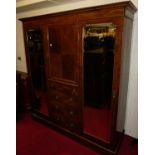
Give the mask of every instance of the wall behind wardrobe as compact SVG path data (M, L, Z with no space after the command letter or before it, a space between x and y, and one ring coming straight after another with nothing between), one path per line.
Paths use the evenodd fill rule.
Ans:
M23 30L22 26L22 22L16 19L16 70L23 72L25 72L27 73L26 56L25 54L24 43Z
M23 35L22 31L23 31L22 27L22 23L18 20L20 18L36 16L46 14L52 13L59 12L81 8L83 8L101 5L125 1L123 0L81 0L83 1L79 1L72 3L68 3L60 5L37 9L33 6L33 10L26 11L24 12L20 12L16 14L16 42L17 46L16 53L16 64L17 64L16 68L18 71L27 72L27 67L25 53ZM136 137L137 137L138 128L137 125L137 104L138 106L137 99L137 89L133 88L133 87L138 85L137 84L137 53L137 45L136 47L137 41L137 25L136 27L137 21L136 23L137 19L136 17L134 22L135 24L133 34L132 44L132 48L130 70L129 84L128 93L127 104L126 115L126 119L125 126L126 134ZM136 5L134 6L138 7L138 0L130 0ZM134 86L133 86L132 80L133 81L134 79ZM21 60L17 59L21 56ZM132 113L132 118L131 116Z

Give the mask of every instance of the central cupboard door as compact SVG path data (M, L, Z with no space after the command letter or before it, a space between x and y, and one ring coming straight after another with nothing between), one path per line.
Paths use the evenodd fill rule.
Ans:
M50 99L49 106L49 115L51 120L57 125L66 129L72 130L76 132L81 132L82 130L82 104L80 100L79 91L79 67L78 62L79 64L78 43L78 29L77 25L73 24L65 24L61 25L53 25L48 27L49 39L49 73L48 82L49 88L48 90Z
M49 36L50 60L50 78L60 81L75 83L77 83L77 78L78 58L78 51L77 53L78 47L78 30L76 25L59 25L55 26L50 26L49 29Z

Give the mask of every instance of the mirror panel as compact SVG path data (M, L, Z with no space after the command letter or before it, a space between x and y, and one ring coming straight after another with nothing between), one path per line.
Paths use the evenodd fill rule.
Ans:
M31 78L32 90L33 98L32 109L35 110L36 110L43 114L48 115L47 98L46 88L45 73L44 57L43 50L43 44L42 31L39 29L29 29L27 32L28 49L29 61L29 66L31 74Z
M84 87L84 132L88 134L103 140L108 141L110 140L111 126L111 112L112 114L111 107L112 85L113 73L114 55L115 31L115 27L113 24L109 23L102 23L100 24L89 24L85 26L84 31Z

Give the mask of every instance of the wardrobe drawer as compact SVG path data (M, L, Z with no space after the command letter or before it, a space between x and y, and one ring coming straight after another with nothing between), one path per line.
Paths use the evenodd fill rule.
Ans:
M50 114L50 118L52 121L53 122L56 124L61 126L64 127L64 123L65 121L63 115L61 115L61 112L53 112Z
M64 128L67 129L78 132L81 131L81 127L80 129L81 125L79 124L81 124L80 120L79 122L77 118L72 117L72 119L70 119L71 117L70 118L63 115L61 115L58 113L59 114L55 113L52 113L50 117L50 118L52 121L54 123L59 126Z
M77 132L82 130L81 129L80 127L83 125L81 125L82 123L81 119L79 119L80 117L76 115L72 116L74 115L70 116L71 115L66 113L66 114L59 112L53 112L51 113L50 114L50 118L52 122L61 127L63 127L70 130L77 131Z
M59 124L63 125L62 124L66 126L67 127L72 127L74 128L75 124L79 124L82 120L82 111L79 110L81 109L75 106L71 106L65 103L62 103L55 101L51 102L50 101L49 108L49 116L53 122L57 123L59 126ZM74 125L72 125L73 123Z
M56 102L52 101L54 102L49 103L49 106L50 112L55 112L60 113L58 112L62 113L64 108L62 104L63 103Z
M62 84L55 82L51 82L47 85L49 85L49 89L52 90L54 90L62 93L65 94L74 96L78 96L78 88L77 90L78 87L77 86L73 86Z
M60 125L65 128L77 132L81 131L82 123L82 109L79 98L78 93L78 87L61 84L55 82L51 82L49 86L48 92L49 94L49 113L51 120L57 124L58 125Z
M74 122L69 122L64 124L64 126L65 128L78 133L81 132L82 132L82 130L81 125L77 122L76 122L72 121Z
M79 97L77 96L72 96L68 94L64 94L64 93L53 90L51 90L49 94L49 96L50 102L54 102L64 104L66 104L66 106L70 106L75 107L79 106L78 102L79 104Z
M72 105L66 104L68 103L64 103L60 102L62 103L55 101L51 102L49 104L49 110L50 114L55 113L60 114L58 115L63 115L63 116L68 118L71 119L79 116L82 112L80 110L79 106Z

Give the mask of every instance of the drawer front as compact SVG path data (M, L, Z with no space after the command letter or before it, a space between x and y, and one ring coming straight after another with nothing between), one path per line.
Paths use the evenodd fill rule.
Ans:
M51 82L47 85L49 85L49 90L51 91L52 90L53 91L54 90L58 92L60 92L64 94L69 95L78 96L78 89L77 88L79 87L75 86L71 86L67 85L54 82Z
M48 94L49 96L50 102L57 102L58 104L61 103L62 107L65 103L65 107L72 106L70 107L80 108L81 104L80 106L80 99L78 91L78 87L74 86L70 86L62 84L58 84L53 82L49 84L51 85L50 86L48 90Z
M72 130L76 132L82 131L82 107L79 101L78 92L76 87L71 86L58 85L54 84L49 90L49 101L50 99L49 106L49 115L52 121L56 123L58 125L67 129Z
M78 96L74 96L69 94L64 94L64 93L53 90L51 90L49 94L50 102L55 102L62 105L62 106L65 105L65 107L68 106L70 106L74 108L75 107L79 107L80 106L79 103L79 97Z
M70 130L77 131L82 131L81 125L79 124L82 124L82 120L81 113L79 109L74 109L71 107L63 106L56 104L51 104L50 107L49 115L51 120L58 125L62 127L66 128Z
M81 109L76 106L72 106L71 104L71 106L65 103L60 102L56 101L58 102L53 101L53 102L51 101L49 105L49 115L52 120L53 121L59 124L59 125L63 124L69 127L69 125L69 124L73 124L75 125L71 125L70 126L75 126L76 123L77 124L78 124L82 121L81 114Z

